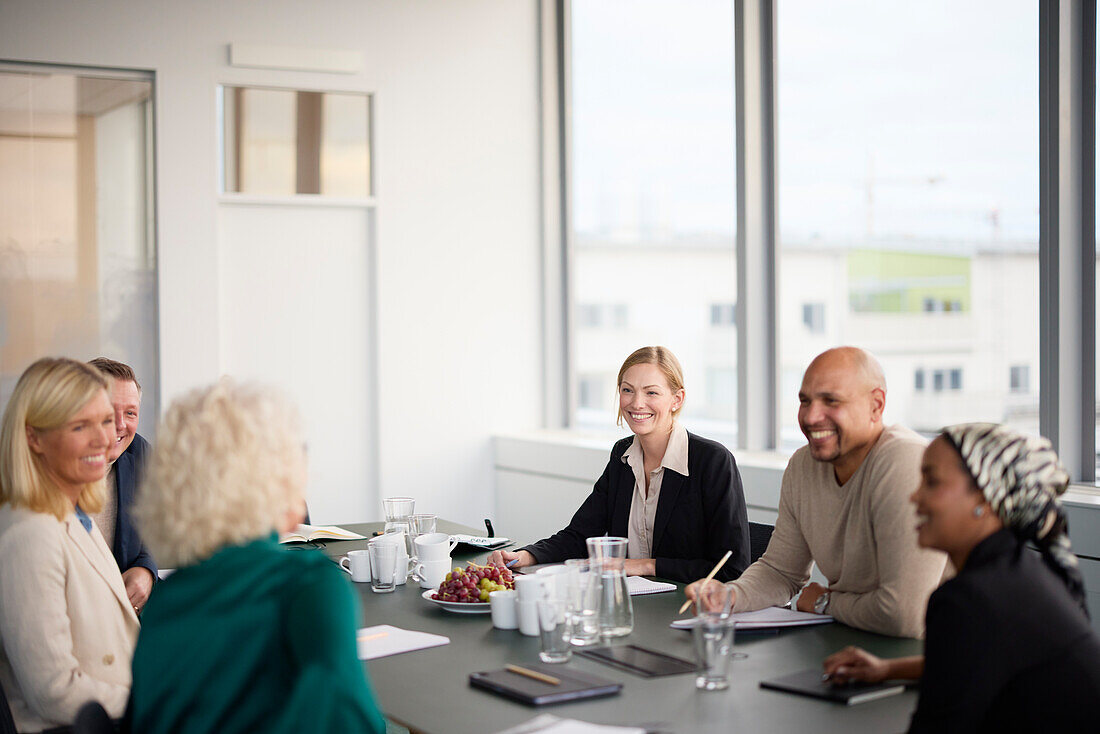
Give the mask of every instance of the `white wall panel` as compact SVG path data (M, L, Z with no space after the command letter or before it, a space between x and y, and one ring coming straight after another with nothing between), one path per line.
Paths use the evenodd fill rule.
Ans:
M371 271L369 212L357 208L256 206L225 204L219 210L219 288L221 372L241 378L278 384L295 399L302 413L309 456L308 499L312 520L322 524L373 519L378 501L374 445L374 383L371 365Z

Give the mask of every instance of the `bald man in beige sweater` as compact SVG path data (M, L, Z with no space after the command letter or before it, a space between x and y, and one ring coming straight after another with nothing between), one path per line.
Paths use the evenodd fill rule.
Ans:
M927 441L912 431L899 426L883 427L882 418L886 395L885 379L879 362L862 349L843 347L821 353L807 368L799 394L799 424L809 443L793 455L783 476L777 522L766 552L733 583L734 611L749 611L786 603L797 596L798 610L828 614L851 626L892 636L923 637L926 601L945 573L946 555L916 546L916 513L907 499L919 482L920 462ZM828 588L816 583L806 584L814 562L829 582ZM686 589L689 598L696 599L701 581Z

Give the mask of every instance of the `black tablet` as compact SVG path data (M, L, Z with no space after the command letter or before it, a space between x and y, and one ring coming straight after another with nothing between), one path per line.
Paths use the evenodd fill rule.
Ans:
M624 645L577 649L577 654L627 671L643 677L657 677L697 672L697 665L693 662L635 645Z

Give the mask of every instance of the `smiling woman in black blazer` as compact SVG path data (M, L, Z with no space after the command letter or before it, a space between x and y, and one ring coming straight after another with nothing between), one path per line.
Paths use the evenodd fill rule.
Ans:
M719 443L689 433L676 420L685 398L681 366L674 355L663 347L644 347L629 355L618 374L619 424L625 421L634 435L616 442L601 478L565 529L513 553L498 551L489 558L495 562L513 562L519 567L587 556L586 538L607 535L628 538L627 574L650 575L686 582L706 575L728 549L734 552L716 578L732 581L749 565L749 540L745 501L740 476L732 454Z

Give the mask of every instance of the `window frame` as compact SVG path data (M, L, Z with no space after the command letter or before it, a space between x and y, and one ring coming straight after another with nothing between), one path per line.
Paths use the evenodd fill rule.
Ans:
M1079 489L1096 492L1095 309L1079 306L1096 302L1095 167L1096 0L1036 2L1038 21L1040 149L1040 343L1039 384L1041 433L1052 441ZM775 0L734 0L736 182L737 186L736 256L737 260L738 450L774 451L779 444L776 421L777 355L776 93L775 54L777 43ZM540 11L544 209L545 339L547 401L546 427L574 428L570 268L571 264L570 61L569 29L571 0L541 0Z

